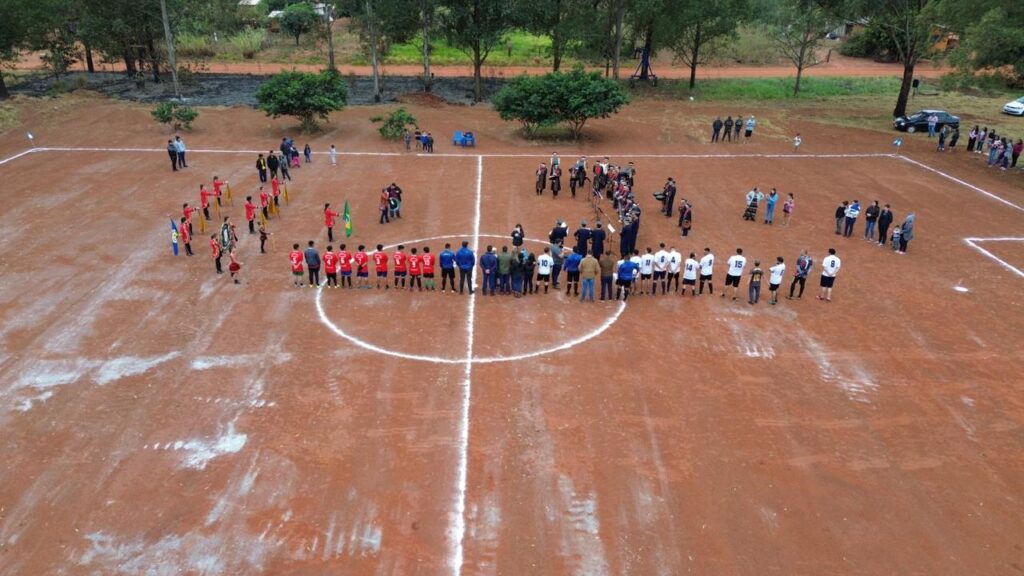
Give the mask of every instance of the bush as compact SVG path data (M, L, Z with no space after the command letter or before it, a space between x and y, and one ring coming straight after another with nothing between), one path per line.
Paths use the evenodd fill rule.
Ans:
M400 107L385 118L376 117L370 121L377 122L384 121L378 130L382 137L388 140L396 140L401 139L408 125L414 128L418 127L416 119L403 108L405 107Z
M555 113L554 103L552 99L553 94L548 89L551 80L546 76L528 76L524 74L515 78L508 83L492 97L492 105L504 121L519 121L527 137L533 137L541 126L550 126L558 123L560 119Z
M252 59L263 47L266 37L266 31L258 28L246 28L246 29L230 37L228 41L234 48L238 50L245 59Z
M259 108L271 117L292 116L300 119L304 131L314 131L317 127L317 119L326 120L330 112L341 110L347 105L347 87L345 81L337 71L326 70L317 74L292 71L276 74L259 86L255 94Z
M217 52L206 36L187 34L181 34L174 39L175 49L176 56L180 59L185 60L206 60L215 56Z
M173 130L178 130L183 128L191 131L191 123L198 117L198 112L193 108L174 102L163 102L155 107L150 113L160 124L173 124Z
M527 136L531 136L538 127L551 125L560 122L566 124L574 139L578 139L587 121L593 118L606 118L615 113L630 100L623 87L613 80L603 78L599 72L586 72L580 67L569 73L554 72L537 77L520 76L501 89L491 101L503 120L514 120L522 123Z

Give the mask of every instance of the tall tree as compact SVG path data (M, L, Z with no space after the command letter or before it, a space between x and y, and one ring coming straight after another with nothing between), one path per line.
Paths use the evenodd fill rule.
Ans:
M676 57L690 68L689 87L694 88L696 84L696 73L698 66L706 64L712 55L711 48L718 41L733 34L740 21L746 16L749 7L748 0L685 0L676 14L676 19L678 30L671 47Z
M0 0L0 12L4 15L0 20L0 99L9 99L9 92L4 79L3 69L17 60L21 49L27 43L29 31L27 25L29 21L28 11L32 4L21 0Z
M822 63L817 54L828 22L824 9L809 0L784 0L779 5L776 12L771 19L773 23L771 27L772 35L782 54L795 66L797 71L793 93L794 97L799 94L803 72L807 68L815 66Z
M603 63L606 77L619 78L622 46L626 30L626 15L632 0L590 0L582 15L585 21L579 30L579 42L573 46L573 51L577 56L590 61Z
M513 4L506 0L442 0L442 9L440 13L444 32L450 44L462 50L472 58L474 73L474 98L477 103L483 99L483 91L481 73L482 66L493 49L503 42L505 35L512 27Z
M592 24L592 15L588 9L588 5L582 0L536 0L523 3L521 16L525 28L532 33L549 37L551 41L552 71L559 71L564 56L570 43L577 41L581 38L584 27Z
M1020 2L1005 2L998 0L941 0L937 8L941 21L960 35L961 43L955 62L967 72L972 73L980 69L1012 67L1017 85L1024 83L1024 5Z
M309 32L315 29L318 23L319 18L314 9L308 2L299 2L290 5L285 8L280 20L281 28L287 33L295 37L296 46L299 45L301 35Z

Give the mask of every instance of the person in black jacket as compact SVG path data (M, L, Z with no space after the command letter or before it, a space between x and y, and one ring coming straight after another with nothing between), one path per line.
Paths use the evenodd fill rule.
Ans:
M886 204L878 216L877 224L878 228L878 245L884 247L887 243L887 236L888 230L893 220L893 214L890 209L890 205Z
M270 172L271 177L275 179L278 175L279 165L279 160L277 155L273 151L269 151L266 162Z
M874 230L876 222L880 214L881 210L879 206L879 202L876 200L865 210L865 215L866 225L864 235L865 240L873 241Z
M713 130L712 135L711 142L718 142L720 132L723 127L723 122L719 116L713 121L712 128Z
M172 167L172 171L177 171L177 161L178 157L177 152L177 148L172 140L167 140L167 151L169 155Z
M724 123L724 132L723 136L722 141L729 140L731 141L732 137L732 130L734 123L732 118L730 114L727 118Z
M268 167L267 162L263 155L264 154L259 154L256 163L256 168L258 172L260 181L262 183L267 183L267 171Z
M598 221L595 228L591 233L591 251L596 257L600 257L604 252L604 242L606 238L606 233L602 226L602 222Z
M836 225L836 229L835 234L838 235L842 233L843 225L845 220L845 216L846 210L849 205L849 201L844 201L839 205L837 207L835 213Z
M591 236L591 231L588 227L585 219L581 224L580 228L575 231L574 236L576 240L576 245L573 251L578 254L585 256L588 252L588 246Z
M549 235L549 241L553 244L559 244L568 236L568 229L562 220L558 219L555 226Z

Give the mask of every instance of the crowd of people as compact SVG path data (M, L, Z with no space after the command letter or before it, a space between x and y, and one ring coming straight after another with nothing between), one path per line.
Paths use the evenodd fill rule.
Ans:
M899 254L905 254L908 248L909 242L914 238L915 213L910 213L903 222L893 226L892 235L887 234L894 220L894 215L889 204L880 207L878 200L874 200L863 212L865 224L862 236L864 240L877 243L879 247L884 247L891 242L892 249ZM856 223L862 212L859 200L855 199L851 202L846 200L839 203L835 211L835 234L848 238L854 236Z
M735 119L730 115L723 121L721 116L717 116L712 122L711 143L729 141L740 142L741 131L743 133L744 141L749 140L753 135L757 122L754 115L751 115L744 121L742 114L738 114ZM795 145L799 148L799 142Z
M1015 142L1012 138L998 133L995 128L980 127L976 125L969 131L966 151L980 156L986 159L987 166L991 168L998 167L1004 171L1010 168L1016 168L1021 154L1024 149L1024 140L1017 138ZM936 132L931 120L929 120L929 137L935 136L938 140L937 150L954 152L960 137L960 130L946 125Z

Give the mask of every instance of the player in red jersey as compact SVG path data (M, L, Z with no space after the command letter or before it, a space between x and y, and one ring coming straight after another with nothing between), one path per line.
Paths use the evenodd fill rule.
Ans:
M191 207L187 202L183 204L183 215L186 221L189 228L189 232L192 233L192 224L193 216L197 209L195 207Z
M293 284L298 287L302 287L303 285L304 272L303 268L304 262L304 256L298 243L293 244L293 249L289 254L289 259L291 264L291 268L293 280Z
M392 257L394 264L394 285L397 289L400 283L403 290L406 284L407 268L408 258L404 251L404 245L398 245L396 251Z
M254 223L257 207L252 200L252 196L247 196L245 206L244 204L245 212L245 217L248 223L249 234L255 234L255 227Z
M199 192L200 196L201 207L204 217L207 221L211 220L209 213L209 198L214 194L204 188L206 187L201 183Z
M408 259L409 277L409 290L412 291L416 285L419 291L422 291L421 275L422 273L422 258L417 252L417 248L413 247Z
M215 264L215 269L217 274L222 274L221 257L221 249L216 234L211 234L209 244Z
M335 223L335 219L339 214L330 209L330 203L326 203L324 209L325 225L327 228L329 242L333 242L333 228Z
M387 283L388 265L388 256L383 250L383 244L378 244L375 252L371 255L375 265L376 279L376 288L380 289L382 280L386 291L389 287Z
M276 176L271 180L272 190L271 192L275 206L279 207L280 182Z
M221 198L222 194L222 189L225 182L220 180L218 176L214 176L212 184L213 188L213 193L216 200L218 206L222 206Z
M435 290L434 270L436 259L434 255L430 253L430 248L424 245L422 258L423 280L424 284L428 290L432 291Z
M325 252L322 256L322 260L326 277L326 287L330 288L331 287L338 288L337 275L337 268L339 259L338 254L333 252L333 246L328 245Z
M369 289L368 280L368 266L369 258L366 253L364 245L359 245L353 259L356 265L357 283L357 287L361 289Z
M193 254L190 244L191 236L191 231L190 227L187 223L186 219L183 216L180 221L180 225L179 234L180 240L184 245L186 256L192 256Z
M261 210L263 214L264 220L269 220L270 216L269 211L270 196L261 185L259 188L259 194Z
M351 280L353 269L354 256L347 250L346 244L340 244L338 254L339 262L339 269L341 273L341 279L342 287L352 288L352 282Z

